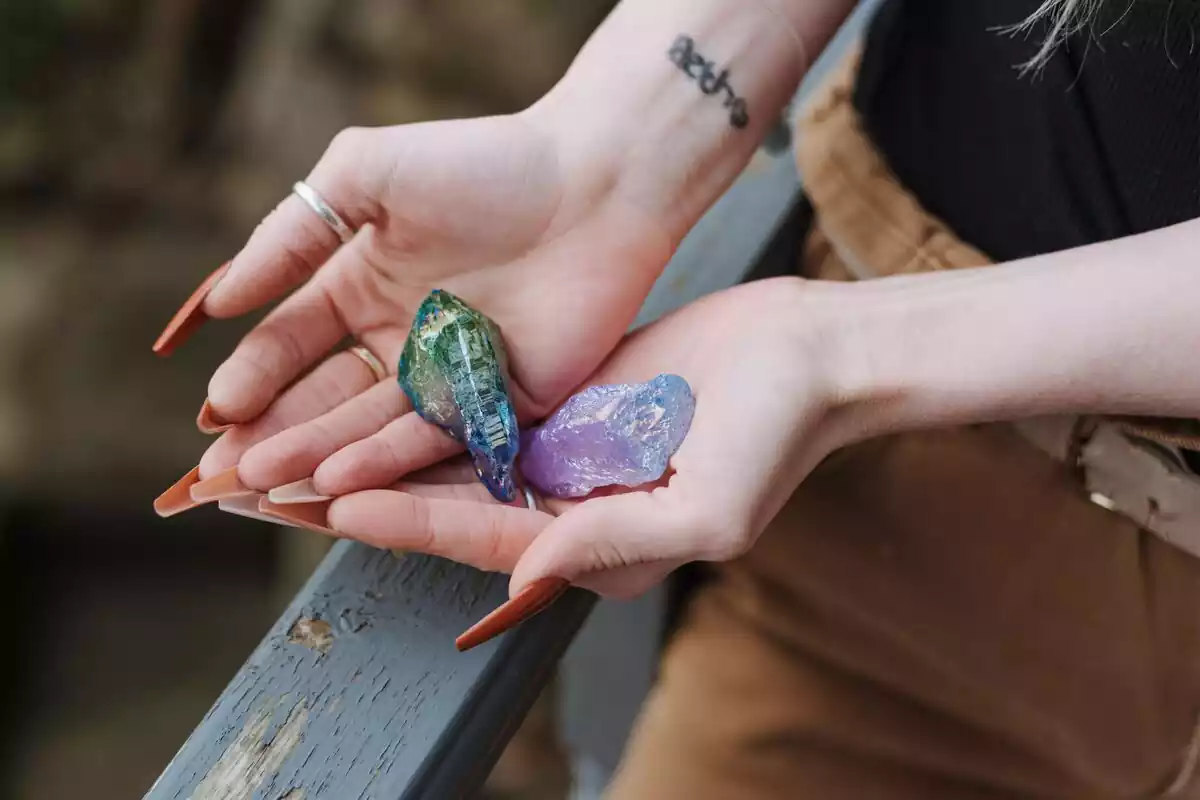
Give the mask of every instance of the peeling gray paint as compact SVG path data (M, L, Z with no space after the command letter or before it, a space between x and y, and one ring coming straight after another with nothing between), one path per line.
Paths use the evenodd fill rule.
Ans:
M282 725L269 737L273 710L261 710L252 716L198 785L191 800L251 800L258 789L268 777L273 776L302 740L309 713L302 700L288 712Z
M333 627L324 620L301 617L293 625L289 632L288 642L292 644L298 644L323 653L327 653L332 645L334 640Z
M459 797L458 786L478 786L553 668L591 603L560 602L517 630L464 654L456 651L453 638L507 598L507 576L484 573L440 559L415 555L398 560L390 552L343 540L335 547L201 722L146 797L155 800L383 800ZM443 778L455 784L455 791L445 791Z

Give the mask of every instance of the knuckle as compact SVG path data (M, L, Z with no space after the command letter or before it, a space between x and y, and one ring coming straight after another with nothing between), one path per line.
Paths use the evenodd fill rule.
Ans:
M312 213L302 216L301 227L289 236L285 236L279 243L282 258L280 260L283 281L290 285L301 284L310 279L324 262L315 254L321 252L321 244L325 239L335 236L322 220Z
M364 482L362 478L371 462L372 452L372 444L370 439L354 443L334 452L319 464L313 474L314 484L322 493L338 495L351 493L360 490Z
M313 408L318 410L333 409L351 397L350 391L352 387L346 381L338 380L337 376L330 374L330 370L318 370L312 372L307 381L306 391L311 394Z
M310 464L314 467L337 451L343 443L342 438L335 429L331 428L325 418L319 417L302 425L288 430L297 432L287 440L286 459L294 463Z
M642 562L635 554L625 552L618 542L607 539L598 539L589 543L589 551L587 561L595 565L596 569L605 571L632 566Z
M387 443L377 434L338 451L329 460L337 465L340 478L340 491L345 492L364 490L382 482L375 478L381 473L386 473L392 455Z
M341 130L333 137L327 150L326 157L336 161L352 157L358 154L366 144L371 129L360 126L349 126Z
M481 549L482 555L482 560L477 566L485 570L502 569L509 565L503 564L504 546L507 538L502 515L489 516L485 521L482 533L485 540Z
M376 391L368 393L368 398L363 404L363 419L375 422L378 427L382 427L391 421L402 417L411 410L411 405L403 391L396 388L396 383L395 379L389 379L387 391Z
M232 371L238 382L247 385L258 386L271 379L278 370L275 363L276 357L271 354L271 348L267 346L258 346L253 343L247 343L231 362Z
M391 425L381 431L377 437L382 459L395 477L399 477L405 472L408 459L407 449L404 445L405 438L403 427L398 425Z
M268 370L269 377L278 380L290 379L306 362L306 350L295 330L289 326L266 323L262 329L263 338L266 345L261 350L265 358L264 365Z
M414 539L415 550L423 552L440 555L440 544L444 539L436 529L429 507L423 503L411 499L407 506L409 531L399 530L394 530L397 539L406 540L411 534L415 534ZM406 523L393 523L401 526Z

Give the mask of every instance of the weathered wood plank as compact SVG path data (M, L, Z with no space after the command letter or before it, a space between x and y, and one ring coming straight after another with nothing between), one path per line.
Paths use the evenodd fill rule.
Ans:
M483 573L431 557L413 555L401 559L361 544L343 541L337 545L230 684L146 796L155 800L277 800L439 798L470 797L483 781L591 607L594 595L575 591L514 632L462 655L454 649L454 636L504 600L508 577Z

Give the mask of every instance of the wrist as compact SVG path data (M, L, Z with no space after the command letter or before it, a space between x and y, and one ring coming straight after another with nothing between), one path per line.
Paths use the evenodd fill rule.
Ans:
M985 353L982 349L975 358L962 358L971 348L988 348L993 338L981 333L973 324L983 312L979 291L969 284L978 271L965 271L958 273L938 273L849 282L816 280L807 285L804 314L821 345L823 372L827 377L829 417L839 446L908 430L984 421L997 411ZM807 324L798 318L794 324Z
M1182 354L1195 352L1194 300L1196 281L1192 260L1197 229L1194 223L1183 223L1166 229L993 266L883 278L855 283L814 285L810 294L811 312L831 354L829 371L839 412L853 440L907 430L1004 421L1058 414L1106 414L1196 416L1200 382Z
M559 84L525 114L557 142L562 171L586 202L602 196L627 205L654 219L677 243L741 171L768 130L775 124L808 65L793 25L783 25L769 0L625 0L595 33ZM847 4L833 0L823 3L787 4L825 9ZM812 49L817 51L825 40L814 31Z
M772 294L784 303L773 316L780 322L775 334L785 340L784 352L792 354L793 362L799 366L800 385L791 388L799 397L816 398L815 404L821 411L823 440L818 449L825 453L886 432L885 420L878 413L881 397L872 360L877 354L873 346L875 330L867 329L858 311L855 284L790 277L772 289ZM804 408L808 402L797 402L797 408Z

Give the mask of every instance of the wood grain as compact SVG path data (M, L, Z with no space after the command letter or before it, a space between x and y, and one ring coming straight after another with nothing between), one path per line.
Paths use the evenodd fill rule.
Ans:
M154 800L239 800L283 798L368 800L470 797L478 789L591 607L595 596L576 590L521 627L467 653L456 652L453 637L506 600L507 576L483 573L433 557L413 555L403 557L344 540L338 543L145 796Z

